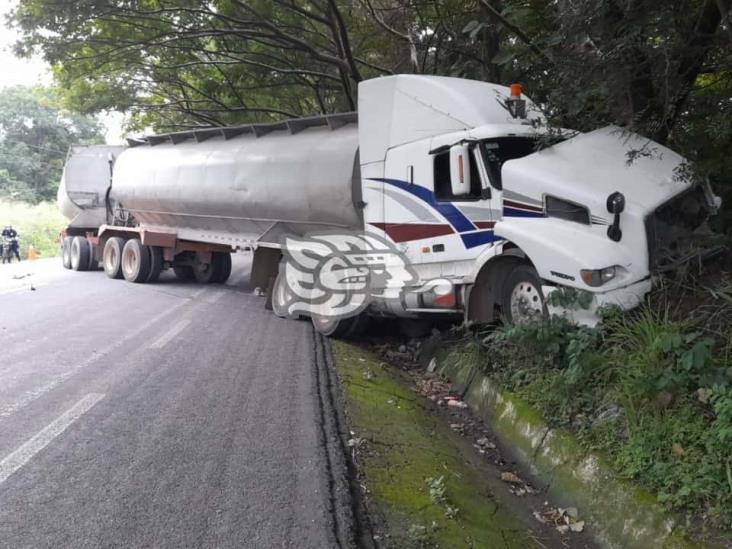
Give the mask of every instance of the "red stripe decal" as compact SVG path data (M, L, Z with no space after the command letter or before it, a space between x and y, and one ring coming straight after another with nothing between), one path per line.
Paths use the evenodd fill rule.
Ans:
M495 221L473 221L473 223L477 228L482 229L490 229L494 228L495 224Z
M511 207L525 210L535 212L543 213L543 208L523 203L510 200L504 200L504 205Z
M371 225L384 231L395 242L400 242L417 240L453 234L453 230L449 225L443 224L397 224L375 223L370 223Z

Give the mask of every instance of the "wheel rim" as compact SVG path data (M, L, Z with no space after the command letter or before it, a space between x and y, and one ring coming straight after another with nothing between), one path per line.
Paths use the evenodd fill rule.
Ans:
M516 323L522 323L542 318L544 309L541 294L538 288L530 282L526 281L522 281L516 284L511 294L511 299L510 304L512 321Z
M107 251L105 257L105 267L108 272L113 273L116 269L118 262L118 252L114 246L108 246Z
M126 273L131 274L135 271L137 262L137 257L135 251L130 248L123 252L123 259L122 257L123 268Z

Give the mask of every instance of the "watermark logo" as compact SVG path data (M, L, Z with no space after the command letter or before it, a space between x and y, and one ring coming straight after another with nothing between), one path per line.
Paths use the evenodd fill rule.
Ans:
M359 314L375 299L399 299L405 288L413 288L418 285L419 277L404 255L390 242L373 234L353 233L319 233L300 238L286 237L282 244L284 261L281 267L279 287L274 289L273 304L291 316L301 314L326 318L345 318ZM443 279L434 279L415 291L433 291L442 295L452 291L452 283Z

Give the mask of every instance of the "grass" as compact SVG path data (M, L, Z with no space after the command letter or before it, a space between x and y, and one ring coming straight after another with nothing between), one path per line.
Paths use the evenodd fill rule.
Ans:
M25 203L0 200L0 226L12 225L20 234L21 257L26 258L29 245L32 245L41 257L52 257L58 254L59 246L57 240L59 233L67 222L60 213L55 203L46 202L34 205Z
M667 284L636 312L607 311L605 322L595 329L576 327L559 318L523 326L503 326L493 331L471 336L451 350L448 358L453 364L478 368L540 410L551 425L572 430L586 449L603 453L620 478L632 479L655 493L659 502L670 510L686 513L690 521L732 531L732 329L732 307L730 274L723 272L710 287L702 281Z
M454 434L443 422L431 416L424 403L409 387L408 380L398 372L381 366L378 360L368 352L343 342L333 342L337 370L345 391L350 427L359 441L359 469L368 492L368 498L385 521L389 535L384 546L398 548L431 547L531 547L535 545L527 527L495 502L488 483L478 470L468 465L459 448L451 441Z

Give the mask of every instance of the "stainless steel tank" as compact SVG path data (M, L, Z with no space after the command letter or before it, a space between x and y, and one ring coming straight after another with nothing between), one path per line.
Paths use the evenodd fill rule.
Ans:
M74 146L69 150L57 194L57 199L61 213L70 221L69 226L84 229L95 229L105 222L106 217L105 198L111 179L111 165L127 147L122 146L93 145L91 146Z
M272 125L202 130L146 138L120 155L114 169L111 197L114 207L132 215L135 221L144 226L174 232L182 239L238 245L253 241L277 243L282 234L302 234L317 230L361 228L357 125L353 123L327 124L324 117L321 123L314 119Z

